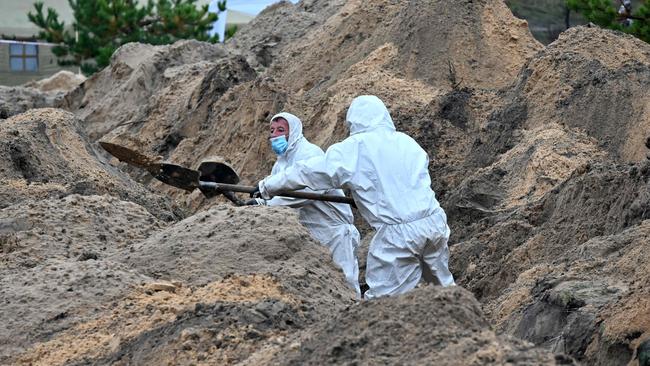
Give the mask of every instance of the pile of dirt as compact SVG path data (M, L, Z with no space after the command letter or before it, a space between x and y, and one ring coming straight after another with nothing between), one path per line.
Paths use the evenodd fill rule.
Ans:
M0 268L31 268L49 259L74 260L81 261L106 257L119 251L131 250L134 243L165 227L164 223L135 203L123 201L111 196L82 196L74 194L60 198L24 201L0 210L1 238L3 256L0 264Z
M97 261L91 259L86 261L52 259L31 268L27 267L17 270L2 269L0 278L2 301L0 305L0 314L3 318L3 327L0 331L0 339L3 345L0 349L0 364L10 364L16 362L15 357L25 353L30 354L29 349L42 342L46 342L52 337L82 321L89 321L97 316L117 299L129 292L132 286L152 281L116 262ZM74 346L69 344L64 347Z
M221 95L233 85L253 78L255 73L241 56L237 56L220 44L215 45L196 41L181 41L171 45L160 46L132 43L120 47L112 57L110 65L87 80L82 86L66 96L64 107L75 112L83 121L84 128L92 140L96 140L111 132L106 141L119 134L132 146L142 149L146 152L164 155L175 147L184 138L192 134L211 120L210 107ZM138 136L138 141L127 141L134 135Z
M441 200L449 218L453 242L463 241L478 234L487 227L495 224L495 220L510 215L520 207L538 202L545 195L574 174L585 169L591 164L606 161L607 153L598 148L596 141L583 133L552 125L545 129L516 131L518 143L501 155L489 166L473 168L471 162L464 162L471 167L459 170L467 172L466 177L442 193Z
M33 108L42 108L52 106L44 94L37 90L32 88L0 86L0 122L4 122L3 120L12 116L26 111Z
M648 297L648 291L638 285L648 280L647 256L642 248L647 239L646 228L650 214L645 209L650 203L650 164L643 163L635 166L598 165L587 167L553 189L538 202L492 219L474 227L475 236L452 247L452 266L459 282L475 293L499 329L560 352L566 352L590 364L626 363L632 360L636 349L642 341L650 336L650 325L642 298ZM630 320L610 323L611 318ZM629 302L642 313L628 307Z
M650 81L650 46L629 36L592 27L578 27L567 32L528 63L497 111L518 110L525 112L504 130L511 136L506 145L511 145L493 161L465 179L445 197L443 204L449 215L457 244L452 247L452 269L461 284L475 293L498 330L521 337L558 352L565 352L589 364L614 364L631 362L637 356L640 344L650 337L647 319L626 307L629 301L638 303L637 296L647 296L647 291L637 289L636 283L647 277L646 269L633 265L646 259L638 252L638 242L645 240L644 227L649 196L646 134L650 117L647 91ZM616 326L608 322L609 316L618 319ZM615 265L630 269L616 272Z
M260 71L271 65L278 56L284 52L284 47L301 38L311 29L321 24L342 6L346 2L341 0L329 1L308 0L294 4L288 1L281 1L268 7L259 14L249 23L237 30L236 36L227 41L228 45L244 55L251 66Z
M578 27L562 35L560 39L533 57L522 70L513 86L498 94L499 102L493 103L495 97L475 89L452 93L440 106L438 117L443 117L445 122L462 127L461 139L454 128L439 127L436 133L438 149L430 152L433 162L432 175L439 177L433 185L450 215L456 240L463 240L472 234L466 230L469 223L477 222L501 210L532 202L588 164L603 162L637 162L645 159L647 152L645 145L647 126L650 116L646 106L650 67L650 47L644 43L622 34L591 27ZM609 103L612 95L626 95L619 103ZM491 108L487 114L476 108L476 104ZM419 137L415 130L416 140L426 142L428 138ZM543 146L532 147L542 141L546 141ZM627 64L631 72L623 72ZM453 146L465 145L463 150Z
M286 345L296 335L353 303L354 291L348 288L342 273L330 262L328 251L312 239L289 208L237 208L218 206L159 231L160 224L141 207L106 197L69 196L56 208L53 201L29 208L13 236L32 238L53 231L49 226L58 223L60 232L80 239L73 244L96 250L99 255L74 257L66 255L67 243L42 247L43 240L16 240L22 244L29 244L49 258L31 268L8 267L3 270L3 301L0 312L12 319L3 338L8 348L0 356L0 361L21 364L78 364L186 363L190 362L223 363L242 362L265 345ZM100 225L94 222L100 213L116 221ZM46 219L38 211L49 207L55 211ZM127 218L112 211L120 207L127 212ZM109 243L101 239L102 235L114 237ZM9 334L24 334L24 337L9 338ZM52 296L56 296L57 302L45 303ZM99 232L91 232L92 226L98 226ZM129 219L129 225L118 220ZM75 217L76 223L66 218Z
M281 352L272 363L294 365L351 364L413 364L474 365L510 364L517 365L554 364L573 364L573 360L561 356L555 357L551 354L536 348L530 343L505 336L497 336L483 317L480 305L469 292L458 287L444 288L428 286L402 296L361 303L334 317L328 322L319 326L299 347Z
M65 95L83 82L85 77L66 71L61 71L48 78L28 83L22 86L10 87L0 86L0 120L2 120L34 108L56 107L62 102Z
M527 119L524 126L530 128L556 123L574 129L583 130L598 140L599 146L610 153L614 159L629 162L634 162L645 159L647 151L644 145L650 125L650 96L647 91L650 87L650 45L636 38L617 32L587 26L573 28L562 34L559 39L534 57L522 71L515 90L527 107Z
M622 33L587 27L572 28L546 48L533 39L524 21L514 18L502 0L424 1L304 1L296 5L285 2L269 8L224 46L185 40L169 46L126 44L114 54L110 65L67 95L62 105L75 114L52 109L31 110L0 122L0 208L0 240L9 302L0 306L14 333L22 327L17 303L26 302L25 336L8 345L0 362L61 364L200 363L417 363L447 360L452 364L512 363L528 364L572 362L562 355L556 358L511 335L592 365L623 364L644 358L649 337L647 247L650 163L645 162L650 115L650 46ZM414 137L430 155L433 186L452 227L451 266L459 284L473 293L480 305L464 289L421 289L405 296L354 305L342 275L288 209L220 207L197 192L188 195L125 169L150 187L185 203L196 214L167 227L165 223L181 217L175 207L112 166L92 142L100 138L194 168L208 156L222 156L242 175L244 183L252 183L268 174L274 159L267 139L268 117L284 109L302 118L306 137L324 148L348 136L343 120L351 99L360 94L376 94L386 102L398 129ZM60 296L62 313L47 312L42 319L33 314L49 296ZM74 302L60 285L67 277L86 291ZM31 277L24 298L9 281ZM50 267L69 268L50 279L43 278ZM41 103L30 96L14 113ZM84 275L101 283L97 289L87 289ZM105 274L120 279L113 285L102 279Z
M326 249L316 244L306 229L297 223L294 210L286 208L248 207L243 208L217 206L209 210L198 213L148 238L129 250L111 257L121 263L127 263L133 268L154 278L179 281L200 285L232 275L268 274L282 279L282 287L299 299L309 311L309 316L323 317L339 303L345 303L354 297L353 291L346 286L342 273L323 261L329 254ZM280 230L273 223L286 221L287 225Z
M417 1L413 2L377 1L370 2L358 1L348 2L320 27L315 27L304 38L291 44L275 64L277 70L273 73L280 76L293 91L314 92L316 87L323 91L337 82L347 78L340 78L354 65L367 60L374 51L385 46L392 46L396 51L383 67L385 74L408 80L420 80L437 88L449 88L453 82L450 78L450 65L455 71L455 81L466 86L496 88L509 85L527 60L542 47L530 34L525 21L515 18L502 1L484 0L449 3L444 1ZM384 83L379 77L367 82ZM509 57L502 57L507 52Z
M50 92L52 91L65 93L73 90L85 81L87 78L80 74L76 74L66 70L62 70L47 78L25 84L26 87L31 87L39 90L43 92Z
M288 336L304 326L303 318L293 298L282 293L277 280L269 277L253 275L249 276L234 276L221 281L216 281L204 287L177 287L171 284L154 283L137 287L131 294L114 304L97 318L60 334L49 341L38 345L20 357L18 363L42 362L46 364L81 364L90 363L103 365L156 364L223 364L248 363L249 356L269 342L283 344Z
M166 198L156 194L130 179L126 174L108 164L97 149L102 150L90 143L81 129L79 120L71 113L56 109L33 109L3 121L0 125L0 158L5 162L0 168L0 193L0 207L6 207L24 200L38 199L48 197L61 197L71 194L93 195L100 194L107 194L140 204L155 216L166 221L176 220L184 216L181 209Z

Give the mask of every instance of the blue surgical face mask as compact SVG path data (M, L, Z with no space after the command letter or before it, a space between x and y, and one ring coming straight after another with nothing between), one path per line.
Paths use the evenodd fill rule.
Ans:
M288 147L288 143L286 137L287 136L281 135L270 139L272 149L277 155L281 155L285 153Z

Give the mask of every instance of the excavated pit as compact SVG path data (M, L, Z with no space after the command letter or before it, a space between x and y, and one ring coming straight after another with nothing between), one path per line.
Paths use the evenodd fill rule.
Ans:
M0 261L2 296L0 313L8 326L0 334L1 364L423 364L644 364L650 357L650 318L648 256L650 188L647 138L650 125L650 46L630 36L593 27L573 27L546 48L532 38L525 21L515 18L501 0L461 1L302 1L294 5L285 1L266 10L223 46L185 40L169 46L126 44L113 55L110 65L58 100L56 105L70 111L31 108L53 105L31 89L0 90ZM460 287L448 289L425 287L399 297L356 304L341 274L288 208L233 208L195 192L189 194L164 185L106 155L95 142L106 140L192 168L205 158L218 155L233 165L247 184L268 175L274 160L267 139L268 117L284 109L302 118L306 137L324 148L346 137L345 113L353 96L375 93L387 103L398 129L414 137L429 154L432 183L452 229L450 265ZM362 272L372 231L357 217L363 240L359 253Z

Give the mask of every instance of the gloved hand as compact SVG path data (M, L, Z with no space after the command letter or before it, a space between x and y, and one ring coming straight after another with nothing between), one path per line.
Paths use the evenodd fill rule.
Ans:
M250 193L250 197L253 198L260 198L261 196L260 189L260 185L261 181L259 182L257 182L254 187L255 189L254 191Z
M254 198L249 200L248 200L244 202L244 205L247 206L251 206L260 205L258 199Z

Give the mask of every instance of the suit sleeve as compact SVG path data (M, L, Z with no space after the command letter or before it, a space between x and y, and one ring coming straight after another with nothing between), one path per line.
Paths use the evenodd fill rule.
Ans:
M354 141L349 139L331 146L323 156L318 156L298 162L291 167L283 171L268 177L262 182L263 189L269 194L273 194L283 190L299 190L305 188L317 191L327 190L344 187L351 181L357 169L358 159L358 144Z

